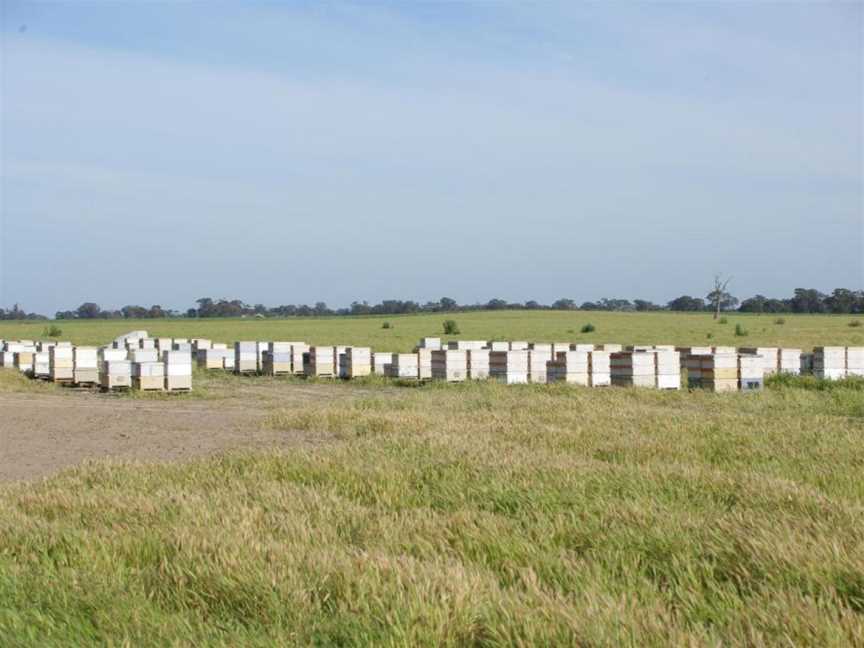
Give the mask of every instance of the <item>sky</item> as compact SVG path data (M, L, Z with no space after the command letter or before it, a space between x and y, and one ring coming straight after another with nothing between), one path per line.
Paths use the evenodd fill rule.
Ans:
M731 277L731 293L787 297L795 287L864 288L864 3L691 2L687 3L463 2L22 2L2 0L0 62L0 306L52 314L92 300L107 309L136 304L185 310L203 296L271 305L323 301L336 308L357 300L454 298L459 301L641 298L664 302L683 294L705 296L717 272Z

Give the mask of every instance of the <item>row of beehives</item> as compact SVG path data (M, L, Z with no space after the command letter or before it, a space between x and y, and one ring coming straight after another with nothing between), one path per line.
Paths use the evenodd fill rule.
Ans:
M147 391L189 391L192 387L192 367L191 354L181 350L169 350L145 349L130 344L128 348L115 345L100 348L80 346L73 346L67 342L35 342L26 340L0 342L0 367L14 367L31 377L74 386L99 386L105 390L132 389Z

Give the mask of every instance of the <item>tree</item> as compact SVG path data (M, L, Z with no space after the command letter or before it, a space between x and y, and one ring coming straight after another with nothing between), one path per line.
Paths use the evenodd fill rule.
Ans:
M728 285L731 280L731 276L724 281L721 275L717 274L714 279L714 289L705 297L713 308L715 320L719 318L721 310L726 310L737 306L738 300L726 291Z
M674 311L701 311L705 309L705 304L702 299L685 295L672 300L667 305L667 309Z
M486 308L490 310L506 309L508 305L506 301L502 299L498 298L493 298L486 304Z
M796 288L792 299L790 300L791 310L797 313L819 313L824 312L826 295L815 289L810 289Z
M639 299L635 299L633 303L636 311L644 312L645 311L654 311L661 310L661 307L649 301Z
M555 301L552 305L552 309L559 310L575 310L577 306L574 300L567 298L562 298Z
M443 311L453 311L458 309L458 303L454 299L447 297L442 297L439 301L440 309Z
M81 319L95 319L100 317L101 309L96 303L87 302L78 307L77 312L77 317Z

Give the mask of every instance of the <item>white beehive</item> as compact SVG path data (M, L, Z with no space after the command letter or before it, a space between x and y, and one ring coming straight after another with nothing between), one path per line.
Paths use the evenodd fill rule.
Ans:
M100 364L100 385L105 390L113 390L118 389L131 388L132 384L132 363L127 360L103 360Z
M145 391L164 391L165 387L165 365L161 362L147 362L135 363L131 363L132 377L132 385L133 389Z
M593 350L587 351L589 358L589 385L592 387L605 387L611 385L611 353L601 350Z
M183 351L167 351L163 353L162 360L165 367L165 387L167 391L188 391L192 389L192 368L191 355Z
M74 347L73 352L74 373L73 382L76 384L98 384L99 380L98 369L98 350L94 347Z
M160 352L155 349L132 349L128 351L128 357L126 358L132 362L156 362L160 360Z
M304 362L304 357L308 352L310 347L307 343L296 341L298 342L291 342L292 366L292 372L296 375L301 375L305 373Z
M847 376L864 376L864 347L846 347L846 370Z
M486 349L478 350L467 350L466 355L468 366L468 378L472 380L485 380L489 378L490 374L490 350Z
M333 376L343 376L343 369L342 364L345 359L345 353L349 347L347 346L334 346L333 349Z
M388 376L394 378L419 378L419 356L415 353L394 353L391 357L391 361L388 370Z
M40 351L34 354L33 369L32 374L35 378L46 379L50 378L50 350Z
M510 350L510 343L506 341L492 341L487 345L489 350L494 351L506 351Z
M490 377L500 382L507 384L520 384L528 382L528 352L526 348L522 350L500 351L494 351L490 352Z
M139 343L139 348L147 350L156 349L156 340L151 338L143 338L138 341Z
M98 350L98 360L101 367L101 363L107 361L118 361L127 360L128 352L123 349L119 349L104 347Z
M777 372L779 367L779 350L775 347L743 347L738 350L740 354L751 355L757 355L761 357L763 362L763 370L764 376L768 376Z
M841 379L846 377L846 349L843 347L815 347L813 355L813 372L818 378L829 379Z
M487 341L469 340L455 340L448 342L448 349L455 350L484 349L487 345Z
M588 351L572 351L568 350L557 353L554 360L547 361L547 382L563 382L585 386L590 385L590 356Z
M212 341L208 339L198 338L194 338L190 340L193 351L197 353L197 351L212 348Z
M679 352L665 348L654 350L656 365L656 388L666 390L679 390L681 385L681 364Z
M392 358L393 354L388 352L376 352L372 354L372 372L379 375L387 375L389 372L389 366L392 362Z
M430 379L433 377L432 368L432 355L433 349L427 348L417 348L416 352L418 356L418 377L422 380ZM442 349L434 349L438 351Z
M603 343L605 344L600 344L595 347L598 350L605 351L611 354L614 353L618 353L623 351L623 346L619 344L607 343Z
M436 350L431 352L431 377L438 380L444 380L450 382L460 382L466 380L468 373L468 362L466 350Z
M31 347L27 346L24 350L14 352L13 365L21 372L29 375L33 373L34 359L36 353L35 346Z
M610 363L611 381L614 386L656 387L656 353L622 351L610 354Z
M49 349L49 367L51 380L55 382L72 382L74 378L74 353L72 347L62 347L58 346Z
M540 348L530 349L527 351L528 359L528 376L529 382L542 384L547 382L547 363L553 360L551 349L551 345L536 345Z
M559 342L557 343L552 343L551 347L552 353L553 358L557 358L558 353L565 352L572 350L570 343L563 343Z
M524 351L528 350L529 346L528 341L510 341L509 345L509 350L514 351Z
M713 346L712 349L712 353L717 354L725 355L726 354L733 354L737 353L737 349L735 347L727 346Z
M288 375L292 374L292 369L290 347L288 351L275 350L273 351L269 350L265 351L263 359L262 374L270 376Z
M258 363L257 342L253 341L240 341L235 342L234 353L234 372L238 374L244 374L257 373L258 369Z
M778 370L782 373L787 373L796 375L801 373L801 363L802 349L780 348L778 351Z
M690 356L699 360L700 364L700 373L699 386L710 391L718 392L737 391L739 387L739 362L737 353L716 353L709 355Z
M345 356L345 377L350 379L370 375L371 371L372 355L370 347L352 347L346 350Z
M569 350L574 351L585 352L589 352L594 351L596 347L592 344L578 343L574 343L569 345Z
M739 388L743 391L750 391L761 390L764 384L765 368L765 358L762 354L754 353L742 353L738 355L738 370Z
M334 347L330 346L311 346L308 351L305 357L304 370L305 374L310 377L334 377L334 370L335 366L334 355Z
M420 339L418 346L418 349L423 349L436 350L442 348L442 343L440 338L434 337L425 337Z

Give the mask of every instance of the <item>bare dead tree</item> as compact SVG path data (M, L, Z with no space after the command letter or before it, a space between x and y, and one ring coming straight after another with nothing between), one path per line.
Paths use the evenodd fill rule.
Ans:
M729 277L724 280L720 274L716 274L714 278L714 289L709 293L708 298L713 308L715 321L720 317L721 309L725 296L727 295L726 290L728 285L732 278L733 277Z

